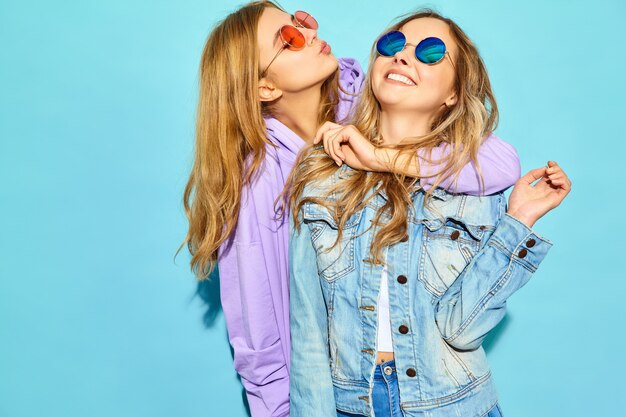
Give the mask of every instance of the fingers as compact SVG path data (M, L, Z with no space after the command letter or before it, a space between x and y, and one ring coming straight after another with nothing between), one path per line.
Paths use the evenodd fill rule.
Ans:
M569 183L565 176L556 177L550 176L549 179L551 185L556 186L563 186Z
M571 182L567 175L559 165L554 161L548 161L548 168L545 170L549 180L549 183L553 186L562 188L568 192L571 188Z
M547 172L548 176L555 174L562 173L563 171L562 169L556 162L552 161L548 161L548 165L546 169L546 174Z
M332 128L327 130L322 134L321 139L323 142L325 152L333 159L338 166L341 166L345 157L340 149L340 143L341 133L344 127L337 125L340 127Z
M329 135L328 139L325 138L328 144L329 154L334 161L335 161L338 166L341 166L345 157L341 151L340 147L340 143L341 135L343 128L339 128L330 132L329 130Z
M373 145L352 125L343 126L333 123L327 122L319 129L315 139L319 144L319 140L323 142L324 150L334 161L340 167L346 160L346 156L345 151L349 149L352 155L357 154L364 158L360 162L367 161L371 156ZM351 162L354 163L354 157Z
M331 148L335 156L337 156L340 160L342 163L344 159L345 161L345 156L342 151L341 148L341 138L343 129L339 129L333 136L330 140Z
M325 122L318 130L312 144L316 145L321 141L324 134L325 133L330 130L339 128L342 126L332 122Z
M332 122L325 122L318 130L313 141L314 145L318 145L320 141L323 142L324 150L335 162L339 166L341 166L345 157L341 151L341 146L339 142L334 140L340 136L339 134L344 127L340 125Z

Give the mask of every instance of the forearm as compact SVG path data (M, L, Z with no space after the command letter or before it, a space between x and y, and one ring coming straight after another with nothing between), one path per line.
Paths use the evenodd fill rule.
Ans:
M506 189L513 185L520 176L521 168L519 158L513 146L494 135L490 135L481 145L478 150L477 161L482 173L473 162L467 163L461 170L456 178L449 176L443 178L439 186L454 193L462 193L472 195L489 195ZM374 153L375 156L371 162L372 170L380 172L392 172L412 177L420 178L420 185L427 190L431 188L440 173L445 167L445 163L451 151L447 143L432 149L428 155L423 149L418 150L417 154L386 148L377 148Z
M452 192L473 195L489 195L509 188L519 179L521 172L521 167L518 155L514 147L491 133L483 142L478 149L475 164L473 161L466 164L455 177L447 176L443 178L439 186ZM438 174L443 168L443 164L422 164L422 174L421 185L427 190L433 186ZM450 147L447 143L433 149L429 159L436 161L444 161L450 153Z
M383 147L374 148L373 156L368 165L368 170L376 172L390 172L411 177L418 177L419 173L420 165L418 160L413 153L405 152L395 149Z

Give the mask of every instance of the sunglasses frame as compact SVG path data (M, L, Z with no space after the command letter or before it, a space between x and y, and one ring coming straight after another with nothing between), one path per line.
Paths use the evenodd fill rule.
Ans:
M320 26L317 21L310 13L300 10L298 10L291 15L292 22L295 24L291 25L284 25L278 30L278 34L283 44L281 48L275 55L267 66L266 66L265 70L261 72L261 79L265 76L268 70L271 65L276 59L285 49L289 49L293 51L298 51L303 49L304 45L301 47L296 47L284 39L283 34L283 28L288 27L292 27L296 29L304 39L306 45L306 39L303 33L298 29L301 28L315 30ZM302 24L300 20L295 16L299 13L304 13L309 17L313 19L315 27L310 28Z
M396 30L394 31L390 31L385 33L379 37L376 43L376 50L378 54L382 56L391 57L398 53L402 51L408 46L413 46L415 49L413 56L420 62L427 65L434 65L440 63L447 55L451 64L456 72L456 67L449 52L445 43L440 38L436 37L428 37L421 40L418 44L414 44L407 42L407 37L400 31ZM433 38L439 40L444 47L444 52L440 59L434 62L424 62L417 54L418 47L425 41ZM403 47L392 55L388 55L381 53L378 47L378 44L382 38L396 32L402 35L404 39L404 43Z

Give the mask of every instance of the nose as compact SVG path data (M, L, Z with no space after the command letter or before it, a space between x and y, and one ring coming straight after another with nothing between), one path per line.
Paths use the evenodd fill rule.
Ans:
M397 52L393 57L393 61L394 63L398 63L402 65L408 65L408 57L406 53L407 48L406 47L402 49L403 50Z
M302 32L305 37L306 42L307 46L311 46L317 39L317 29L312 29L299 27L301 28L297 28Z

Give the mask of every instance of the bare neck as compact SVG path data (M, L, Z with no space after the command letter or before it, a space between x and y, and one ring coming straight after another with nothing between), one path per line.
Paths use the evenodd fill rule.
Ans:
M314 87L297 93L283 94L276 106L273 112L274 117L298 135L301 139L307 143L312 143L319 126L318 122L321 99L321 89L319 85Z
M404 139L408 137L417 137L427 135L431 130L431 124L432 116L430 115L413 112L385 111L384 109L381 113L380 126L380 130L385 144L392 145L398 144Z

